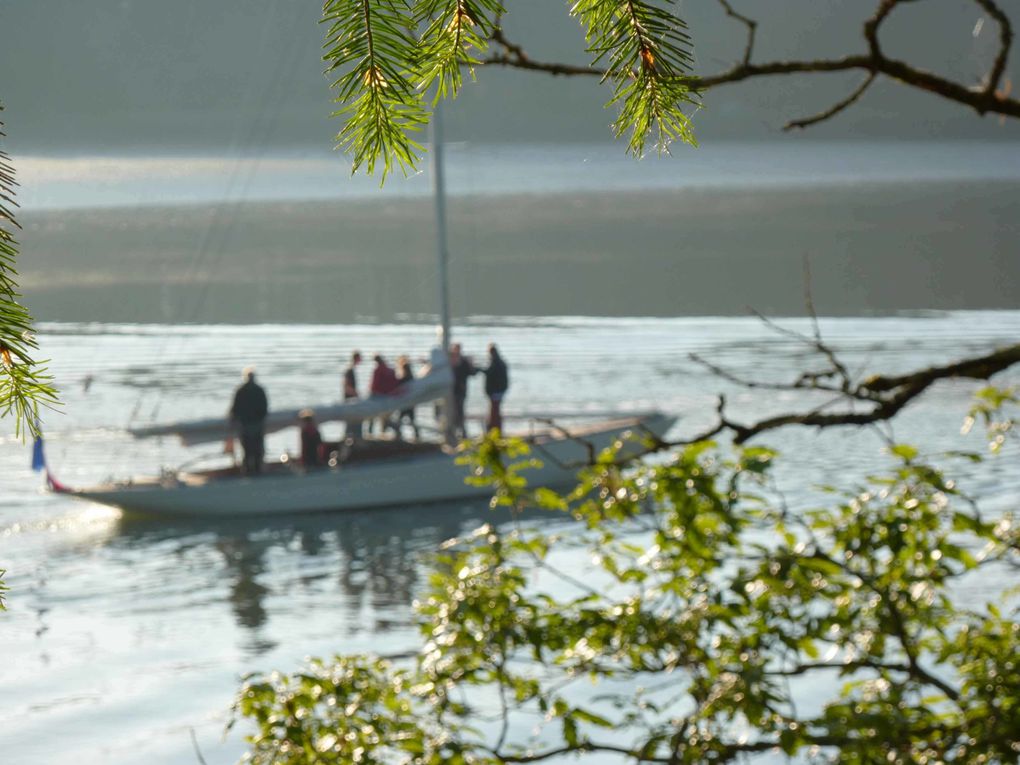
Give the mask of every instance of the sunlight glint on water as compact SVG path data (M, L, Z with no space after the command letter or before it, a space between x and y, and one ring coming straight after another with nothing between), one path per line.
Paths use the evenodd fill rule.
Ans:
M250 670L295 667L302 657L363 650L400 651L415 643L410 603L425 581L428 565L420 560L443 540L491 517L485 503L269 520L123 522L112 512L40 492L40 477L29 470L30 448L9 438L0 443L0 565L8 569L10 611L3 617L5 654L0 690L9 701L3 736L5 762L180 763L194 761L189 729L194 729L208 763L232 763L243 749L238 735L219 741L239 675ZM148 474L194 457L172 442L133 442L123 432L134 410L136 423L215 415L224 411L243 365L254 362L276 408L336 400L342 363L351 349L423 355L436 335L432 324L191 326L43 323L39 338L63 392L64 412L46 416L48 458L61 481L77 487L111 476ZM508 411L563 409L595 411L658 407L683 417L675 434L690 433L711 421L717 392L727 393L735 414L748 418L798 405L799 395L756 396L721 383L689 360L691 351L753 379L792 379L808 362L804 347L748 318L617 319L519 317L500 321L478 318L457 329L457 338L477 357L493 339L512 365ZM993 348L1020 338L1020 311L962 313L822 320L823 332L855 368L895 372ZM780 463L779 478L794 507L814 502L813 484L847 481L883 464L874 433L791 431L765 440L791 455ZM984 447L979 433L962 440L958 434L974 384L940 384L895 425L895 437L937 449ZM960 480L999 510L1020 498L1020 475L986 466L967 467ZM269 453L297 449L293 432L272 437ZM485 403L476 379L468 407L479 414ZM582 571L587 559L579 554L565 562ZM788 321L784 325L806 332L807 321ZM978 583L967 596L982 597ZM1014 448L1002 460L1018 458Z

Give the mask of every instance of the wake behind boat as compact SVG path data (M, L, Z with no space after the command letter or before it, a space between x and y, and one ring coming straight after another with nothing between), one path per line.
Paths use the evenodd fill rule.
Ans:
M245 476L235 467L189 472L168 472L157 478L129 480L66 493L74 497L114 506L133 514L229 516L368 509L460 500L491 495L491 488L466 483L470 468L456 463L456 451L443 444L368 438L349 445L349 449L323 467L307 469L292 460L268 463L260 476ZM593 454L622 441L622 455L638 453L644 436L663 437L676 418L659 413L650 413L565 431L555 428L525 436L541 465L522 471L530 486L552 488L570 485Z

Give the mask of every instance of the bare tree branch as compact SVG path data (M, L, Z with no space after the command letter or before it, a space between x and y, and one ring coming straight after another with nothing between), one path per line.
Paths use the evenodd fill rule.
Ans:
M999 50L980 86L958 82L886 55L879 42L879 29L897 7L918 0L881 0L872 16L865 21L862 32L867 52L840 57L802 60L779 60L763 63L751 63L758 22L734 10L729 0L718 0L726 14L748 27L748 34L741 62L717 74L683 77L683 81L690 89L701 92L710 88L757 78L798 74L815 74L862 71L866 74L864 81L853 93L830 108L812 117L791 121L785 129L809 127L836 116L857 102L880 75L914 89L921 90L972 109L979 114L998 114L1005 117L1020 118L1020 100L1009 97L1009 88L1001 88L1013 39L1012 24L1008 14L1002 10L995 0L974 0L996 22L1000 33ZM607 72L597 67L534 60L528 56L522 46L508 40L500 28L491 38L501 48L480 62L485 65L510 67L560 76L592 76L603 78Z
M993 0L974 0L977 4L987 12L998 24L1000 35L1000 46L999 51L986 79L984 92L992 94L997 92L1005 70L1013 39L1013 32L1011 23L1009 18Z
M814 340L813 345L814 349L828 359L834 371L842 381L841 389L845 392L851 387L852 383L851 375L846 367L832 350L823 340L817 313L813 300L810 261L806 255L803 260L804 282L804 295L805 307L811 320Z
M757 25L756 21L735 11L728 0L717 0L728 16L735 19L746 26L747 30L747 39L742 64L746 66L750 65L754 47Z
M706 369L715 376L747 389L788 390L792 388L807 388L813 390L825 390L833 392L841 392L841 388L835 388L821 384L820 380L827 376L831 376L831 373L805 373L793 383L757 381L745 379L728 370L709 361L695 353L690 353L688 358Z
M860 388L864 390L881 393L922 385L926 387L937 380L951 378L986 379L1020 361L1020 343L1002 348L984 356L971 358L943 366L927 368L907 375L895 376L875 375L861 383Z
M861 84L848 96L831 107L812 116L789 121L783 128L784 131L806 128L832 118L858 101L876 79L878 73L870 72Z
M869 378L845 393L850 402L864 402L872 404L871 410L825 413L817 410L804 413L793 413L774 416L749 425L742 425L723 419L725 428L733 431L735 443L743 443L764 432L789 425L802 425L820 428L847 425L863 425L889 420L938 380L959 378L986 379L1020 361L1020 343L985 355L943 366L931 367L901 376L876 376ZM793 383L790 389L809 387Z

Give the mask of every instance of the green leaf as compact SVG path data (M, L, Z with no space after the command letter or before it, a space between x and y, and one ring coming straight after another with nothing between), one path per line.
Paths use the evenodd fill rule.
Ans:
M900 458L906 463L909 463L918 457L919 452L917 448L911 445L903 444L898 444L890 447L889 449L889 453Z

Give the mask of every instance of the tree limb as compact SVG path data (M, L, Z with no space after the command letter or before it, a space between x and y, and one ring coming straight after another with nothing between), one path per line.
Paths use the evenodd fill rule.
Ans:
M986 355L967 359L947 365L929 368L901 376L890 376L878 375L870 377L860 384L861 388L876 392L885 392L921 384L926 386L939 379L954 378L986 379L1020 361L1020 343L1000 349Z
M861 84L849 95L831 107L810 117L792 120L785 124L782 130L787 131L806 128L832 118L858 101L875 80L877 76L877 72L870 72Z
M867 52L832 58L773 61L753 64L752 58L757 22L735 11L728 0L718 0L726 15L739 21L749 28L741 62L717 74L680 77L691 90L700 92L715 87L756 78L796 74L814 74L853 71L865 71L865 80L851 95L813 117L791 121L785 129L802 128L819 123L837 115L856 103L879 75L895 80L908 87L928 92L971 109L980 114L999 114L1006 117L1020 118L1020 100L1009 97L1008 88L999 88L1004 76L1013 38L1012 22L995 0L974 0L978 5L996 21L1000 34L999 50L980 86L976 87L955 81L886 55L879 42L879 29L897 7L918 0L881 0L872 16L865 21L862 32ZM597 67L535 60L528 56L521 45L509 41L501 30L490 38L502 48L502 52L489 55L480 62L485 65L510 67L561 76L591 76L605 78L606 71Z
M752 56L757 26L757 21L754 20L735 11L728 0L718 0L727 16L735 19L746 26L747 30L747 39L742 60L742 65L750 65Z
M710 430L695 437L667 444L673 446L682 445L709 438L725 430L733 431L735 443L744 443L761 433L790 425L803 425L821 428L848 425L865 425L889 420L938 380L963 378L986 380L1020 361L1020 343L984 355L941 366L930 367L904 375L875 375L841 392L848 401L873 405L869 411L849 411L826 413L818 409L808 412L777 415L748 425L740 424L726 418L723 411L725 399L721 396L718 407L719 423ZM832 391L831 387L811 382L813 378L809 373L784 386L788 390L811 390ZM754 388L785 389L782 385L745 382L733 375L694 357L701 363L730 381Z

